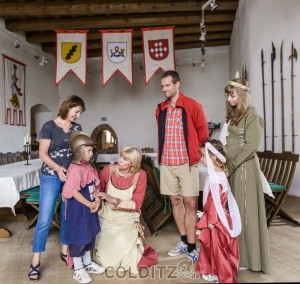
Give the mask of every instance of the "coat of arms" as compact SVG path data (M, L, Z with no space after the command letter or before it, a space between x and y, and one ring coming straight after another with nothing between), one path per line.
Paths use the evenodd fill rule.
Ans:
M81 57L81 43L79 42L62 42L61 45L61 56L64 62L71 64L79 61Z
M159 39L155 40L149 40L148 42L149 50L149 54L151 58L151 59L159 61L160 60L162 60L168 57L169 53L169 44L168 39Z
M127 56L127 42L108 42L107 45L107 55L110 61L114 63L119 63L124 62Z

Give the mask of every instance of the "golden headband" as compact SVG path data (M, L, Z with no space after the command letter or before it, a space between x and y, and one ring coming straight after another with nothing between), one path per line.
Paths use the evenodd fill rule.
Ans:
M249 91L250 89L249 87L237 82L231 81L230 82L229 80L228 85L235 87L240 88L245 91Z

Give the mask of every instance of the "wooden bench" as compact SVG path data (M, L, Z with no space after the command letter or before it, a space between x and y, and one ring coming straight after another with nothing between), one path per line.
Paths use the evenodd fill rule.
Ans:
M30 229L36 222L38 218L39 214L40 194L40 187L38 186L33 188L26 190L21 193L21 198L25 199L26 204L30 205L34 209L36 213L32 220L30 221L27 229ZM56 205L54 217L52 221L52 223L56 228L60 229L60 218L59 220L60 212L59 207L61 200L59 196Z
M300 222L296 220L285 211L281 207L288 193L293 180L294 175L297 163L299 160L299 155L291 152L275 153L271 151L266 151L262 152L257 152L261 168L261 169L270 185L273 194L275 198L274 199L269 196L265 194L266 208L267 224L269 228L274 218L278 215L294 223L295 224L300 225Z

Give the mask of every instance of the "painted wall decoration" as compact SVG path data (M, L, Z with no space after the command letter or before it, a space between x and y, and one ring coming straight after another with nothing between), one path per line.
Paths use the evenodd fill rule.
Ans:
M4 55L3 54L4 70L4 98L5 120L5 124L16 125L21 126L19 125L26 126L25 103L25 64Z

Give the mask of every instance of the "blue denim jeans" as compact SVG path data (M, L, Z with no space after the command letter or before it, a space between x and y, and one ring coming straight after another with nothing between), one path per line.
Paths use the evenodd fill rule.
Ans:
M40 195L39 214L37 223L33 239L33 245L32 252L41 252L45 251L46 242L54 214L57 200L59 198L64 183L56 176L48 175L40 175ZM65 220L64 207L64 202L61 202L60 212L61 214L61 221L60 238L61 244L67 244L64 237Z

